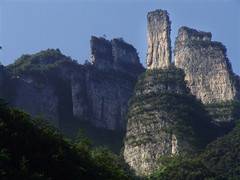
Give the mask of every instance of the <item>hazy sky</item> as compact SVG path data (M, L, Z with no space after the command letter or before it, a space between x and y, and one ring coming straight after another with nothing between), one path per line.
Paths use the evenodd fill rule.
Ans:
M182 26L188 26L200 30L213 32L213 40L222 42L227 48L227 53L233 67L234 71L240 74L240 0L142 0L81 0L0 0L0 45L4 47L0 52L0 59L3 64L8 64L12 62L23 54L27 54L34 53L47 48L58 48L65 54L77 60L82 63L84 60L89 58L89 42L91 35L101 36L105 34L108 39L116 37L123 37L124 40L134 45L138 51L141 59L141 62L145 64L146 50L147 46L146 39L146 28L147 24L146 19L147 12L157 9L165 9L169 12L172 23L172 30L171 34L173 47L178 28Z

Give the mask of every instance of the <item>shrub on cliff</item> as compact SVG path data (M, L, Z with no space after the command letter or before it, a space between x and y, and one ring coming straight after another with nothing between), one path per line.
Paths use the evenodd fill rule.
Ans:
M185 157L179 156L177 157L166 157L164 161L160 162L162 163L159 169L152 174L149 178L149 179L172 180L194 180L213 179L217 176L206 167L204 165L200 160L196 159L192 159Z
M7 67L10 71L16 75L23 74L21 73L26 73L43 72L48 70L57 66L61 63L68 62L76 63L76 62L71 60L71 58L64 55L63 55L59 49L46 49L48 50L41 51L35 54L31 55L23 55L12 64Z
M240 178L240 123L238 122L237 126L228 134L224 136L209 144L206 148L203 153L195 157L178 156L174 157L162 157L160 160L160 164L159 169L152 174L148 179L175 180L184 180L189 179L193 180L198 179L215 179L213 180L227 179L236 180Z

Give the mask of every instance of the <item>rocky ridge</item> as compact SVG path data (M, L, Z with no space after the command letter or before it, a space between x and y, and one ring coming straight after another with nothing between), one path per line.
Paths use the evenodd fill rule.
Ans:
M158 10L148 13L148 37L147 70L137 81L138 76L144 71L135 48L121 39L106 40L105 38L91 37L91 62L81 65L71 59L61 54L60 50L48 50L32 55L25 55L13 64L6 67L0 66L0 95L8 100L10 104L29 112L34 116L40 115L45 117L53 124L61 130L67 132L72 132L81 127L83 123L89 123L96 128L124 132L127 123L127 129L124 150L124 159L139 176L151 174L159 165L161 157L186 154L194 154L203 149L207 144L220 135L219 131L224 132L229 130L219 128L219 122L226 124L231 128L234 123L240 116L239 108L240 86L240 80L232 71L230 63L226 55L226 49L221 43L211 41L211 33L199 31L186 27L180 28L175 45L175 66L171 61L170 21L167 11ZM113 141L118 141L112 135ZM97 132L97 137L102 134ZM131 97L130 103L128 107L128 102Z
M227 57L226 52L226 47L219 42L211 41L212 33L199 31L186 27L181 27L179 30L178 35L176 39L174 52L175 56L175 65L180 68L184 70L185 74L186 74L185 79L189 88L190 88L192 94L194 95L210 108L209 109L211 114L214 114L214 119L218 122L226 122L233 121L233 118L230 113L224 115L222 114L228 110L221 108L221 104L239 100L239 92L237 86L236 78L232 70L231 65ZM212 108L211 104L214 104L216 108Z
M122 132L125 128L125 115L127 111L127 107L128 101L132 94L138 75L145 70L140 63L136 50L133 46L125 42L121 39L113 39L111 42L103 38L92 37L91 42L91 46L92 62L84 65L80 65L69 57L62 55L60 51L51 49L32 55L24 55L13 64L7 67L11 80L8 84L13 83L13 87L10 88L14 91L12 100L8 99L12 105L24 110L35 116L44 116L52 124L61 129L69 129L66 131L73 131L76 127L80 128L79 122L90 123L95 127Z
M130 102L128 114L128 120L124 151L124 158L129 165L138 175L143 176L149 175L157 169L161 163L161 157L186 154L189 155L194 154L204 149L206 145L217 137L227 132L233 127L234 121L240 118L238 95L239 92L236 77L232 71L230 63L226 55L226 48L220 43L211 41L211 33L199 31L185 27L180 28L175 45L175 64L171 64L171 55L166 56L167 52L171 53L170 48L165 48L165 51L158 51L160 47L170 47L170 40L167 38L170 33L170 22L167 12L162 10L156 10L148 14L148 45L147 70L141 77L136 85L134 95Z
M230 63L226 55L226 50L225 46L218 42L211 41L211 33L203 32L192 29L185 27L179 29L177 38L175 44L175 65L180 68L184 69L186 75L185 78L192 93L198 97L205 104L209 103L213 103L231 100L235 99L237 94L236 88L234 84L233 74Z
M217 128L211 123L211 119L201 102L197 101L195 97L191 95L184 81L184 72L180 69L173 67L161 69L149 70L139 79L135 89L135 94L131 100L128 115L127 133L126 133L124 153L125 160L135 171L137 175L147 175L152 173L157 168L159 163L158 159L165 155L176 155L188 153L192 154L202 149L212 140L217 136Z

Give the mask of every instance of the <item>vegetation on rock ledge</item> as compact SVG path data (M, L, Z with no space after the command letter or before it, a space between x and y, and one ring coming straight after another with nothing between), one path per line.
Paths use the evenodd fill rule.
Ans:
M160 160L161 164L158 170L153 173L148 179L175 180L191 180L200 179L223 180L227 179L236 180L240 178L240 123L238 122L237 126L227 135L216 140L208 145L204 152L199 155L195 157L184 156L164 157Z

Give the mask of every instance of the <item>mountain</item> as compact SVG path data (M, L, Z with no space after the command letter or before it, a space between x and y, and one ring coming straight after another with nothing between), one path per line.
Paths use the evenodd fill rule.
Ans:
M79 64L75 61L61 53L60 50L49 49L32 55L24 55L7 67L3 67L8 77L4 79L0 85L4 85L7 91L2 93L2 97L8 101L10 105L21 109L29 113L33 116L41 116L53 125L69 136L74 136L80 128L85 129L87 135L98 143L112 146L118 152L122 143L123 134L125 130L126 122L125 118L129 100L132 94L138 75L142 73L144 69L140 63L136 49L122 39L114 39L110 41L103 38L91 37L91 62L87 62L83 65Z
M220 134L217 126L214 125L211 118L200 101L198 100L191 94L184 81L184 73L181 69L172 66L162 69L148 69L144 75L139 80L135 89L135 94L131 100L128 115L127 131L125 140L124 157L126 161L135 171L139 175L147 175L153 172L156 168L158 164L158 159L164 155L185 154L193 154L198 152L205 148L205 146L216 138Z
M236 76L231 69L231 65L226 55L226 49L220 42L211 42L211 33L199 31L186 27L181 27L176 40L174 52L175 61L171 63L171 43L170 38L171 22L169 18L169 14L164 10L157 10L148 13L148 45L147 68L146 72L140 77L135 88L134 94L130 101L128 115L127 130L124 145L124 159L135 172L138 176L146 176L151 174L163 165L162 158L174 156L178 157L187 156L196 156L206 148L206 146L217 138L231 131L237 121L240 117L239 85ZM200 164L199 166L208 173L212 175L208 169ZM188 166L194 165L194 162Z
M209 32L198 31L187 27L181 27L179 30L178 35L176 39L174 52L175 54L175 65L178 67L183 69L186 75L185 78L190 89L192 94L196 96L199 99L207 106L209 111L213 118L217 122L229 122L234 121L234 117L231 116L231 109L235 108L239 109L239 106L235 106L234 101L240 100L240 94L238 81L236 75L233 73L231 65L226 53L227 51L225 47L222 43L218 42L211 41L212 34Z
M173 61L170 35L171 29L171 23L168 12L164 10L156 10L148 13L147 18L147 39L148 43L146 65L146 70L140 63L137 50L121 38L109 40L102 37L92 36L90 41L91 57L83 64L79 64L74 60L62 54L59 49L49 49L30 55L24 55L10 65L6 66L0 65L0 97L6 99L11 107L15 107L30 113L31 117L20 111L1 104L0 122L1 136L0 156L4 163L0 164L0 172L7 177L12 177L16 174L20 177L32 178L75 179L80 177L92 179L133 179L132 172L140 178L159 179L239 179L239 142L240 96L240 77L233 72L226 48L222 43L212 41L212 33L197 30L184 26L179 29L173 50L175 56ZM120 154L121 158L104 149L98 150L92 149L87 138L83 137L80 132L81 141L77 143L65 138L55 130L36 120L40 117L74 140L78 131L85 130L85 134L93 140L93 146L101 145L110 147L114 152Z

